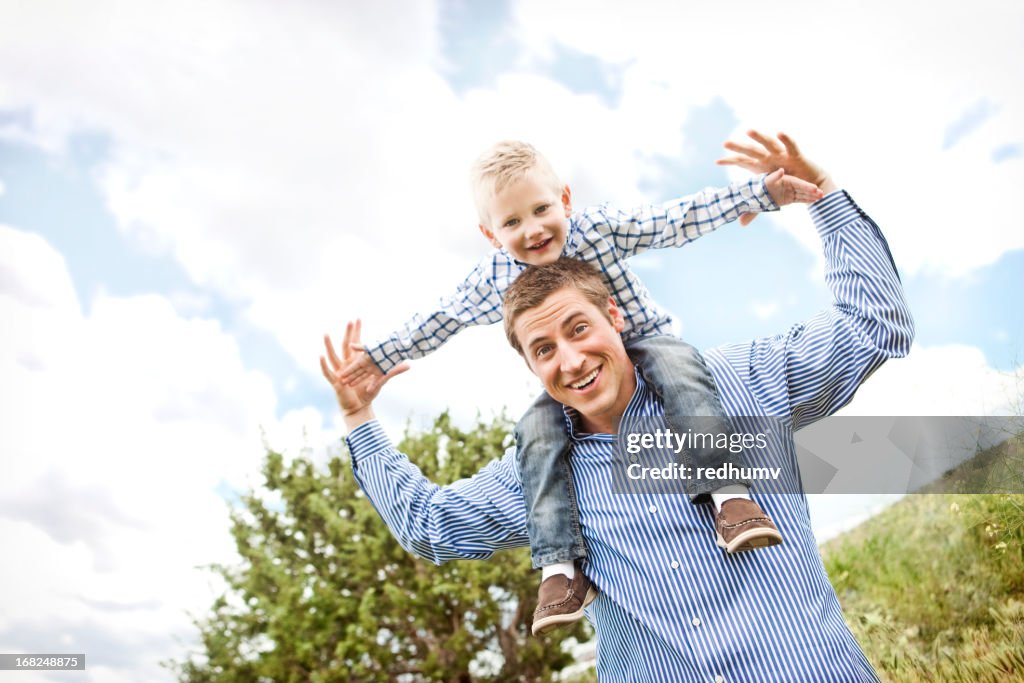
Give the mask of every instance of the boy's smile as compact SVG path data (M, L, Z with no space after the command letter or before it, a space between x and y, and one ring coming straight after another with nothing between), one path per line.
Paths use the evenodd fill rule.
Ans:
M570 190L567 185L559 192L544 181L538 172L530 170L521 178L510 183L491 198L488 207L489 226L480 225L481 232L496 248L503 248L517 260L532 265L541 265L553 262L560 256L565 242L568 228L568 218L571 214Z

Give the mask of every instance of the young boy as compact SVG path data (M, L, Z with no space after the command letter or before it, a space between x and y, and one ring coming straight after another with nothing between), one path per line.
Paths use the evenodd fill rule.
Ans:
M745 214L775 210L786 203L815 201L823 195L816 186L778 171L717 190L708 190L663 204L624 211L604 205L573 213L569 186L563 186L547 160L526 142L500 142L478 159L473 168L472 181L482 234L494 247L455 291L427 316L417 316L382 342L364 347L341 375L350 385L370 374L381 376L402 361L430 354L465 326L500 322L504 291L527 266L551 263L563 255L589 261L600 268L626 319L625 346L645 378L663 400L668 428L685 434L691 420L699 415L701 431L731 432L713 380L697 350L671 335L671 317L655 305L645 287L629 269L625 259L648 249L681 246ZM566 454L569 445L563 408L544 393L520 421L515 431L534 567L542 567L542 581L532 629L535 635L578 620L596 592L574 562L586 556ZM716 507L717 544L730 553L778 544L783 539L772 521L749 496L747 481L692 482L687 492L695 503L711 498ZM733 460L727 449L706 448L685 450L686 466L716 468ZM583 392L594 377L584 377L572 388Z

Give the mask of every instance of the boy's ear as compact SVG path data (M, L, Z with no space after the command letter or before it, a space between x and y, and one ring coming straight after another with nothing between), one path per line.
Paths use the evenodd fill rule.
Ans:
M497 240L493 232L484 225L479 223L478 227L482 235L490 242L492 246L500 250L502 247L501 243Z
M562 192L562 203L566 218L570 217L572 211L571 202L571 191L569 185L564 185Z

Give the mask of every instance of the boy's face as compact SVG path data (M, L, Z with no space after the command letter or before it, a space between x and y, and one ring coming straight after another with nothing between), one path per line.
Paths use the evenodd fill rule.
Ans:
M503 248L519 261L532 265L541 265L553 262L559 258L565 241L571 212L570 190L566 185L560 193L543 180L536 171L531 170L518 180L507 185L490 200L487 213L491 226L479 225L481 232L497 248Z

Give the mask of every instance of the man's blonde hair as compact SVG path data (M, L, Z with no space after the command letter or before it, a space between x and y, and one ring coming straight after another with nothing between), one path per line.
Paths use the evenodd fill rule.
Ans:
M505 140L497 143L481 155L473 165L471 173L472 189L481 223L490 227L491 216L489 216L488 205L495 195L512 183L519 180L529 172L535 170L539 175L539 181L549 184L557 195L561 196L563 186L547 159L528 143L512 140Z

